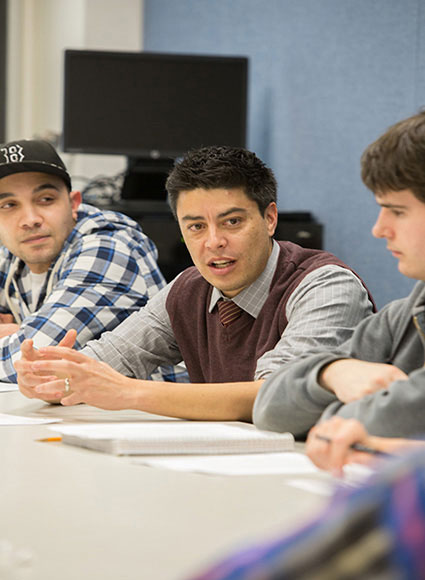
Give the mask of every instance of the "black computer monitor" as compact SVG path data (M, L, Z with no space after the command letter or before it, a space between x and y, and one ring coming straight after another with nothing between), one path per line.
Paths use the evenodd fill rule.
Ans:
M190 149L210 145L245 146L246 134L248 58L242 57L210 56L140 52L122 52L75 50L65 50L63 129L63 149L69 152L124 155L128 157L127 187L123 191L123 198L155 197L156 181L161 184L174 160Z

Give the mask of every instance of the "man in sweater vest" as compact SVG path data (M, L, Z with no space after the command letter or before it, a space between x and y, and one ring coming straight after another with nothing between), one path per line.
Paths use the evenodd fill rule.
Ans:
M181 274L143 308L125 321L115 331L103 334L100 340L90 342L80 353L65 347L48 347L35 352L29 340L22 347L22 360L17 363L19 387L26 396L60 401L64 406L83 402L107 409L138 409L153 413L193 419L218 420L251 420L253 402L260 386L269 374L287 362L319 348L332 349L348 338L356 325L373 311L373 304L366 288L356 274L334 256L324 251L305 249L289 242L275 242L273 236L277 224L276 183L273 173L255 154L244 149L228 147L208 147L190 152L174 167L167 180L169 200L194 264ZM147 379L159 364L185 362L192 383L173 385ZM39 372L48 373L48 377L39 376Z

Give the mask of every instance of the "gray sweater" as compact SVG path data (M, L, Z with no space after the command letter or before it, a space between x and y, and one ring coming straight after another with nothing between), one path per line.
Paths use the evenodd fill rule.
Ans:
M314 424L333 415L360 420L371 434L383 436L416 436L425 434L425 370L424 366L425 306L425 284L419 281L407 298L391 302L378 313L370 316L360 323L349 340L338 351L317 353L287 364L269 376L262 386L255 402L253 418L256 426L261 429L292 432L296 437L304 436ZM386 389L364 397L357 401L345 404L338 400L334 394L321 387L317 381L319 371L327 363L346 357L373 362L392 363L409 375L407 380L394 382ZM412 315L416 315L420 327L417 331Z

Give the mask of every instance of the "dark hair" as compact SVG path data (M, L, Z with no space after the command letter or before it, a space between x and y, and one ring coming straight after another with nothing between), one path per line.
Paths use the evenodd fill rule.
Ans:
M213 146L199 149L188 152L183 159L174 166L170 173L166 182L169 203L173 213L176 217L177 202L180 192L193 190L199 188L205 189L224 188L242 188L246 195L257 203L260 212L263 216L266 209L271 202L276 202L277 192L277 184L272 171L253 153L245 149L223 146Z
M361 158L361 173L364 184L375 193L384 194L389 191L395 192L408 189L421 201L425 203L425 110L417 114L399 122L391 127L365 150Z

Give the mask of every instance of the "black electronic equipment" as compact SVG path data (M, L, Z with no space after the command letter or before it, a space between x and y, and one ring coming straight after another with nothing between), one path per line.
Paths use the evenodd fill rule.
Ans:
M246 146L246 136L248 58L244 57L140 52L121 52L78 50L66 50L64 74L63 150L69 152L125 155L129 160L121 198L134 200L153 199L166 199L164 184L166 176L175 159L185 154L189 149L212 145Z

